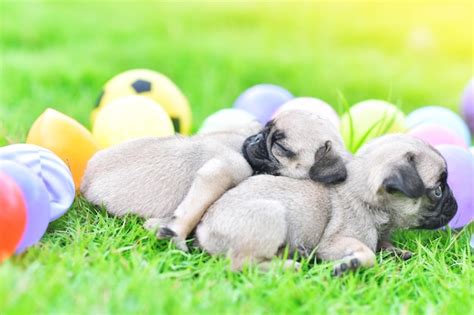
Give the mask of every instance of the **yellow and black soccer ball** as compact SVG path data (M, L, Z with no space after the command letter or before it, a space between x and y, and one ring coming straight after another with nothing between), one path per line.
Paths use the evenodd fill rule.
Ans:
M96 107L92 113L91 118L93 123L97 114L103 107L107 106L113 101L124 96L133 95L138 95L148 97L155 101L163 107L170 117L173 123L175 131L185 135L189 135L191 128L191 110L188 101L181 91L169 78L162 74L155 71L144 69L132 69L119 74L114 77L106 83L100 96L97 102Z

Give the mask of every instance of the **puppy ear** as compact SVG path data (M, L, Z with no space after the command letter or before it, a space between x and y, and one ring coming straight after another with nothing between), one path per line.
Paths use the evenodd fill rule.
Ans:
M389 193L400 192L410 198L420 198L425 192L425 187L423 182L418 173L414 163L409 160L408 162L396 167L393 171L383 182L383 186L385 190Z
M326 184L333 184L341 182L345 180L347 176L347 170L344 163L343 159L332 150L331 149L331 142L327 141L324 146L318 149L315 155L315 162L310 169L309 173L309 177L314 181L319 182Z

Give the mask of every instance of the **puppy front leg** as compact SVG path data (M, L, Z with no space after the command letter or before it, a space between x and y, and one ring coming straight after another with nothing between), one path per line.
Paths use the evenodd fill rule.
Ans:
M162 223L160 219L156 218L149 218L144 222L143 227L147 230L151 232L156 233L159 229Z
M407 250L404 250L397 247L393 245L390 241L386 240L383 240L379 242L378 247L379 251L383 251L402 259L402 260L406 260L410 259L413 255L413 253Z
M337 237L321 245L318 251L318 257L324 260L336 260L338 261L334 267L333 272L333 276L339 276L350 270L354 270L360 267L372 267L375 263L375 253L367 246L365 244L354 238L348 237Z
M198 171L189 191L177 209L174 214L174 219L167 225L159 230L159 238L166 238L170 237L177 243L178 247L184 250L186 250L185 239L197 225L207 209L212 204L228 190L242 181L252 175L252 169L240 155L233 158L221 159L213 159L209 161Z

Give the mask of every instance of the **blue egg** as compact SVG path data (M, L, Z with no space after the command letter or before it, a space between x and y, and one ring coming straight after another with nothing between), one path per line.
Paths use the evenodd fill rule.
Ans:
M290 92L283 88L272 84L258 84L244 91L237 99L232 107L244 110L252 114L263 124L267 123L271 118L274 112L282 105L294 97Z
M427 123L440 125L452 130L460 136L465 142L468 147L471 143L471 135L469 129L467 125L459 115L447 108L438 106L426 106L418 109L412 112L407 116L406 121L408 127L412 128L419 125Z

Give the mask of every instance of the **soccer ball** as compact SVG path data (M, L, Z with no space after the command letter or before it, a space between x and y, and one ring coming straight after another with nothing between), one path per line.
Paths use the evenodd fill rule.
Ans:
M101 94L98 99L96 106L91 116L92 122L94 122L98 111L120 97L131 95L137 95L149 97L163 107L170 117L173 123L175 131L185 135L189 134L191 127L191 112L190 107L186 98L177 86L167 77L162 74L155 71L144 69L134 69L118 74L106 83Z

